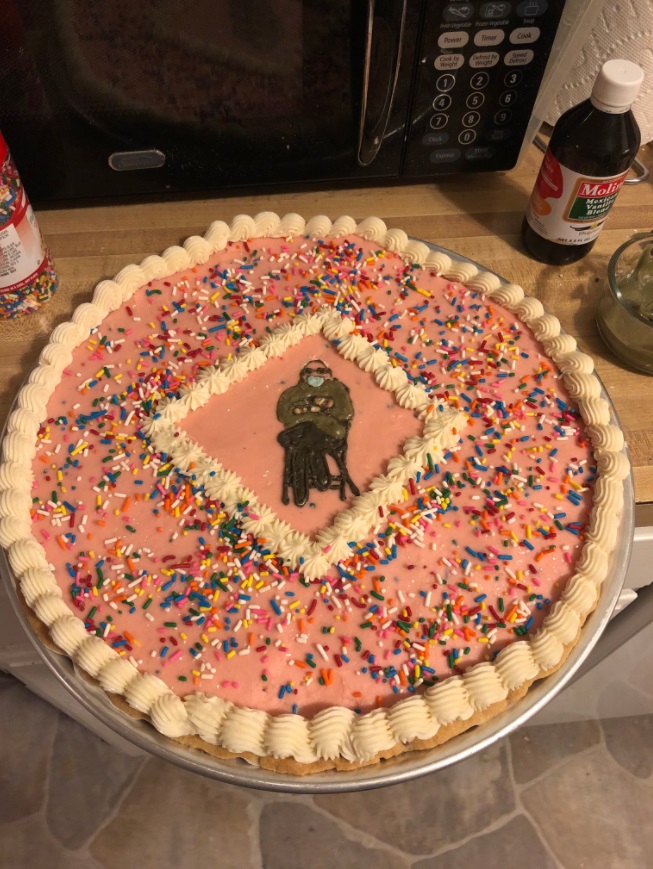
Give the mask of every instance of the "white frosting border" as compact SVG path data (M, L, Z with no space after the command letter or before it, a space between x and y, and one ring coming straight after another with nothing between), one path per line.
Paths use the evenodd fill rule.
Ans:
M591 358L578 350L575 338L561 333L560 322L516 284L502 285L498 277L408 238L403 230L387 229L383 221L373 216L357 224L352 218L316 216L307 222L299 215L264 212L254 218L239 214L230 225L218 220L210 225L204 237L192 236L179 245L121 270L114 280L98 283L92 302L79 305L70 321L55 328L28 382L18 393L15 409L9 417L0 467L0 539L26 602L49 629L54 642L108 692L123 695L129 704L146 715L159 731L169 737L199 736L206 742L249 757L289 758L301 765L319 761L364 763L416 740L429 740L450 723L471 719L559 666L594 606L608 572L624 502L623 480L631 473L621 429L612 423L610 407L604 397ZM116 310L150 279L167 277L201 263L233 241L266 237L291 237L303 234L316 238L340 238L346 235L360 236L450 280L458 281L505 306L525 323L559 367L568 390L576 400L593 443L598 473L588 535L575 572L536 635L510 644L491 662L480 663L390 707L358 716L347 707L329 707L309 720L300 715L271 715L198 692L181 699L157 677L139 673L126 658L84 629L83 622L68 609L44 550L31 531L29 487L33 479L32 463L36 450L36 433L50 399L74 350L111 310Z
M465 414L453 410L441 411L422 387L411 383L404 369L392 365L389 355L361 336L351 334L354 324L330 307L316 313L298 315L290 326L283 324L267 336L259 347L245 348L236 358L223 360L207 369L194 383L184 388L180 396L158 405L152 419L142 427L157 450L167 454L181 472L192 476L212 498L221 500L230 514L236 513L238 503L248 502L248 512L237 517L244 530L276 541L275 551L308 580L320 578L329 567L351 554L348 543L370 533L379 520L379 510L396 502L409 482L427 463L429 453L433 461L440 462L444 451L457 448L458 432L466 423ZM331 525L320 531L315 541L276 516L269 506L260 502L254 492L246 488L235 473L224 468L217 457L210 456L178 425L189 413L205 405L212 396L226 393L230 387L246 378L248 374L302 341L305 337L322 334L342 356L372 374L380 387L392 393L399 406L413 410L424 423L423 435L407 439L402 453L389 460L386 474L374 477L364 493L354 498L350 507L337 513Z

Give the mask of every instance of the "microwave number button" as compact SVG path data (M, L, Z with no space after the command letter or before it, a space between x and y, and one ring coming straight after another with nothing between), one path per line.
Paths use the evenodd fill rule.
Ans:
M451 54L444 54L437 57L434 62L434 67L439 70L455 70L463 66L464 62L464 56L459 53L453 53Z
M495 66L499 60L499 54L496 52L477 52L471 56L469 63L472 68L487 68Z
M443 113L438 113L430 118L429 123L432 129L437 130L444 128L447 124L449 119L448 115Z
M449 74L443 74L437 79L436 83L436 87L438 91L442 92L446 92L450 90L454 87L456 79L453 75Z
M471 127L476 126L479 122L481 117L479 112L475 111L469 111L464 114L462 118L462 122L465 127Z
M469 40L469 34L464 31L457 31L453 32L445 32L440 35L438 39L438 46L443 49L447 49L460 48L466 45Z
M522 28L517 28L510 33L509 40L514 45L531 44L537 41L540 35L540 29L536 27L520 27Z
M510 90L505 90L499 97L499 103L502 107L506 108L513 105L517 98L517 92Z
M466 102L467 107L471 109L476 109L480 107L485 101L485 97L482 93L478 92L473 92L467 97Z
M458 138L458 142L463 145L468 145L472 143L476 138L476 131L472 129L465 129L459 134Z
M494 122L499 126L503 126L508 124L512 118L512 112L505 110L500 110L495 114L494 118Z
M522 50L514 50L507 53L504 57L504 62L506 66L524 66L531 62L534 56L534 52L529 49L524 49Z
M474 44L479 47L489 47L499 45L503 41L505 34L503 30L499 29L489 29L478 31L474 37Z
M438 112L442 112L446 110L450 107L452 103L452 99L450 95L446 94L440 94L434 99L432 104L434 109Z
M475 90L480 90L486 87L489 82L490 78L489 74L486 72L480 72L475 74L471 76L470 83L471 87Z
M523 73L518 70L514 70L507 73L504 78L504 84L509 88L517 86L523 81Z

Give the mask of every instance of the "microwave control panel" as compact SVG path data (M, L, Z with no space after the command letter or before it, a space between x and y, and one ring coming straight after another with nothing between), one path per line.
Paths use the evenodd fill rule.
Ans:
M566 0L500 0L477 2L452 0L448 2L429 2L425 4L419 62L410 122L407 133L404 175L416 177L465 171L510 169L515 165Z

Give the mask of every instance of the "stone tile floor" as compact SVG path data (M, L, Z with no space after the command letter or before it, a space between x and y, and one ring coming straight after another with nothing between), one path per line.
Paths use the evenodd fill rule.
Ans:
M447 867L553 869L640 869L651 864L653 840L653 715L527 727L469 760L416 781L364 793L310 797L261 793L209 781L154 758L127 757L34 695L13 678L0 674L0 867L63 869L114 867L166 867L236 869L441 869Z

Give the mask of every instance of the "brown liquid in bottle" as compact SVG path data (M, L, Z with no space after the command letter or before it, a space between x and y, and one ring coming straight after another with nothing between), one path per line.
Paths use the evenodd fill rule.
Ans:
M636 155L640 145L640 132L631 109L617 115L601 111L588 99L564 113L557 122L550 141L549 150L555 159L565 168L588 177L604 178L618 175L628 170ZM524 217L522 228L522 239L529 253L538 260L550 264L559 265L574 262L585 256L594 245L596 238L581 244L564 244L546 239L536 232Z

